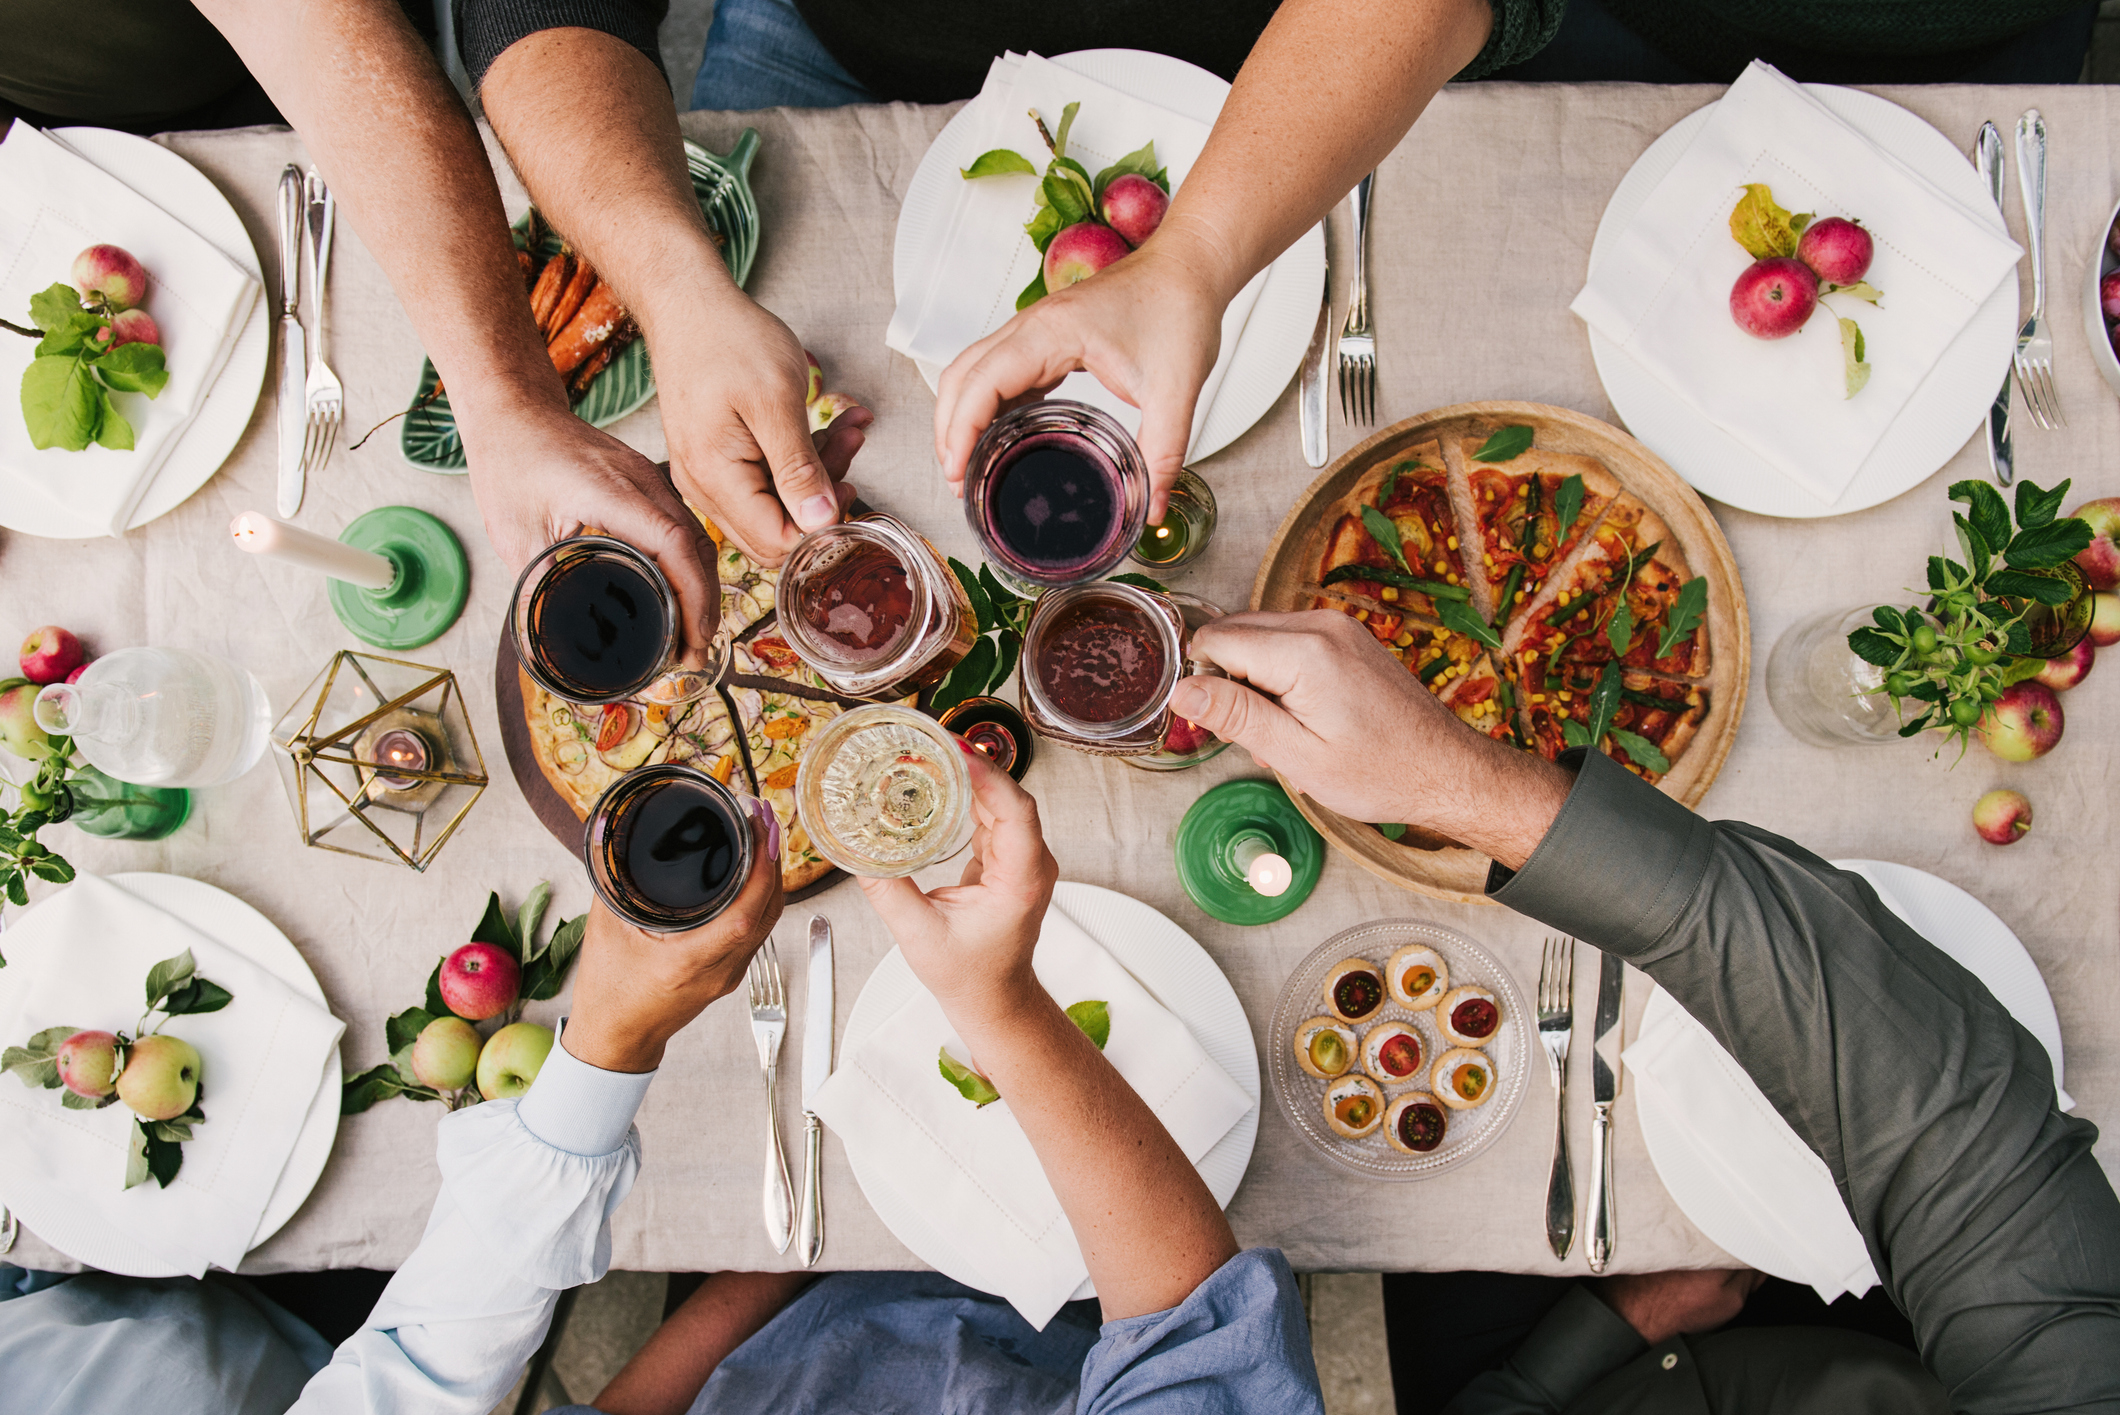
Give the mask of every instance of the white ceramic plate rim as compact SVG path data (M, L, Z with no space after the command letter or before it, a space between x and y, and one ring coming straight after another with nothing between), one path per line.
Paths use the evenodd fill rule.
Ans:
M1203 1049L1251 1097L1251 1108L1197 1164L1219 1206L1228 1207L1248 1168L1260 1120L1262 1092L1256 1048L1241 1002L1214 959L1185 930L1146 903L1098 886L1064 881L1055 886L1053 904L1102 945L1161 1003L1187 1025ZM915 1256L952 1279L979 1288L982 1275L957 1268L958 1245L936 1231L925 1213L851 1149L847 1154L854 1177L878 1218ZM863 1041L922 987L895 946L876 966L857 998L839 1042L839 1056ZM1072 1300L1094 1296L1094 1286L1086 1279Z
M1874 507L1917 486L1953 457L1980 428L2010 363L2019 306L2015 275L2002 281L1916 390L1836 503L1825 504L1688 404L1622 349L1594 330L1589 331L1593 357L1607 395L1627 429L1703 494L1745 511L1790 518L1835 516ZM1926 120L1874 94L1838 86L1806 85L1831 111L1973 211L1991 216L1995 230L2007 235L2006 224L1966 156ZM1675 123L1644 152L1613 192L1593 240L1590 263L1614 240L1681 156L1716 105L1710 104Z
M1954 884L1920 870L1894 863L1855 859L1832 862L1836 867L1860 874L1915 916L1948 925L1923 932L1937 947L1986 982L2022 1025L2049 1051L2059 1086L2063 1072L2060 1030L2050 995L2034 961L2014 934L1979 900ZM1666 1108L1652 1089L1634 1088L1644 1141L1659 1177L1672 1199L1701 1232L1739 1261L1783 1279L1806 1284L1811 1280L1767 1226L1754 1221L1749 1201L1727 1188L1693 1150L1685 1117ZM1647 1004L1637 1036L1677 1001L1658 987ZM1833 1221L1833 1216L1784 1214L1783 1221L1799 1226ZM1836 1217L1852 1229L1854 1220L1842 1208Z
M1324 232L1318 225L1299 238L1271 266L1187 463L1193 466L1230 444L1267 414L1297 372L1315 324L1326 275ZM1078 51L1053 57L1051 61L1117 89L1156 96L1150 101L1212 125L1231 87L1218 76L1178 58L1145 51L1115 48ZM965 150L974 140L969 104L947 123L920 161L902 204L893 249L894 296L904 289L920 254L937 248L949 209L949 181L976 153ZM921 362L917 366L931 390L937 388L942 366Z
M212 479L240 441L261 396L270 349L270 302L261 295L219 376L193 420L166 459L130 523L136 529L173 510ZM169 148L132 134L91 127L71 127L51 130L76 151L191 228L256 279L260 268L256 252L234 208L209 178ZM104 527L69 518L46 519L42 502L10 507L0 503L0 527L48 538L89 538L106 534Z
M106 877L108 881L227 945L320 1006L329 1005L310 968L290 940L259 911L233 894L194 878L154 872L127 872ZM297 1212L315 1186L332 1151L339 1119L341 1060L336 1044L326 1059L318 1089L249 1246L254 1249L270 1238ZM124 1247L106 1246L123 1238L92 1223L76 1226L76 1214L42 1209L35 1195L27 1206L7 1198L24 1224L41 1239L89 1267L125 1276L155 1278L182 1276L182 1272ZM6 986L6 972L0 972L0 989Z

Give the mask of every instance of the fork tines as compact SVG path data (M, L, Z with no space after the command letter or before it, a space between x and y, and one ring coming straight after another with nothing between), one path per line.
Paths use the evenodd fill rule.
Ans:
M747 969L747 980L750 1006L754 1010L765 1008L785 1008L784 983L773 939L769 935L753 957Z
M1546 940L1538 990L1538 1010L1542 1029L1548 1028L1549 1024L1565 1025L1572 1020L1573 1005L1572 978L1574 948L1572 939L1555 937Z
M1367 425L1374 421L1375 383L1375 363L1373 337L1366 335L1342 335L1338 350L1338 374L1344 421Z
M2013 360L2019 386L2034 423L2043 430L2057 430L2066 425L2052 380L2051 352L2040 353L2021 346ZM2041 340L2050 352L2052 337L2043 335Z

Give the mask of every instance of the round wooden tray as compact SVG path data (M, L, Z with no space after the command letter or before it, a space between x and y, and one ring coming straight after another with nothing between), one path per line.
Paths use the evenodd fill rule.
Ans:
M1751 649L1748 611L1742 584L1726 539L1698 494L1643 445L1608 424L1568 409L1526 402L1484 401L1439 408L1387 427L1341 456L1305 490L1275 533L1253 586L1250 608L1281 611L1307 609L1321 549L1320 510L1345 494L1372 465L1427 440L1482 435L1506 425L1530 425L1540 450L1594 456L1628 490L1664 520L1691 570L1710 582L1707 622L1712 670L1703 684L1711 709L1689 748L1658 787L1691 808L1702 799L1727 757L1746 703ZM1394 884L1455 902L1484 902L1489 857L1461 846L1429 851L1390 841L1367 824L1336 814L1301 794L1285 778L1281 781L1304 814L1326 839L1360 865Z

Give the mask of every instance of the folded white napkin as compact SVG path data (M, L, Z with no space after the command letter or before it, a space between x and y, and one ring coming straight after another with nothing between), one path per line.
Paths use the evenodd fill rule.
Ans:
M1719 1176L1722 1188L1743 1203L1749 1216L1779 1236L1781 1249L1801 1264L1803 1279L1828 1303L1844 1293L1859 1295L1878 1283L1874 1265L1824 1161L1802 1141L1738 1064L1683 1007L1652 1008L1639 1035L1621 1054L1626 1068L1641 1090L1655 1092L1667 1113L1684 1117L1685 1124L1658 1138L1691 1150L1698 1164Z
M126 452L92 446L81 452L33 447L20 411L18 387L36 345L26 337L0 333L0 496L47 502L85 535L121 533L222 370L259 294L259 284L208 241L58 140L18 120L0 143L0 316L26 326L30 297L56 283L71 283L72 260L87 246L109 242L130 251L150 273L150 291L143 305L161 330L170 380L156 400L135 393L113 393L113 402L134 428L135 448Z
M1994 208L1970 209L1873 144L1782 73L1756 60L1728 90L1694 140L1617 239L1600 254L1571 309L1691 405L1826 504L1835 503L1919 384L2021 256ZM1731 286L1753 260L1729 234L1729 215L1749 183L1765 183L1788 212L1859 219L1876 242L1868 282L1885 293L1880 307L1847 295L1829 296L1798 334L1764 342L1739 329L1728 312ZM1855 398L1845 397L1841 335L1835 315L1854 318L1864 333L1872 376Z
M1023 228L1033 213L1038 176L1016 175L956 181L955 202L943 227L946 233L904 290L887 331L887 346L922 362L945 366L965 348L999 328L1015 313L1015 298L1038 274L1042 257ZM950 158L961 169L986 150L1011 147L1043 171L1051 156L1028 113L1034 108L1055 133L1066 103L1082 104L1069 136L1068 153L1093 175L1151 140L1175 192L1204 145L1211 126L1108 86L1034 54L996 58L973 109L976 116L963 151ZM1232 300L1223 317L1221 348L1196 405L1191 432L1196 440L1264 283L1262 271ZM1065 379L1052 396L1089 403L1111 414L1131 432L1138 429L1139 411L1084 372Z
M66 1025L135 1033L152 964L191 949L198 974L231 991L233 1000L219 1012L168 1018L159 1030L191 1043L202 1055L205 1122L196 1124L178 1175L166 1191L152 1180L122 1189L132 1114L121 1102L93 1111L63 1109L60 1089L30 1089L13 1076L0 1076L0 1194L32 1221L39 1210L85 1213L167 1267L201 1276L210 1266L233 1270L248 1249L313 1101L327 1059L345 1025L248 958L106 880L85 873L7 930L7 985L0 993L0 1041L17 1046L44 1028Z
M872 1172L938 1219L936 1227L960 1246L956 1271L980 1274L976 1284L1005 1298L1040 1330L1088 1276L1077 1241L1030 1143L1003 1099L978 1109L941 1076L937 1050L946 1046L957 1061L977 1064L925 989L847 1054L815 1099L815 1111ZM1163 1007L1107 951L1056 908L1048 909L1033 961L1038 980L1061 1006L1097 999L1109 1004L1110 1030L1104 1054L1166 1127L1190 1161L1197 1163L1251 1107L1250 1098L1201 1048L1183 1022Z

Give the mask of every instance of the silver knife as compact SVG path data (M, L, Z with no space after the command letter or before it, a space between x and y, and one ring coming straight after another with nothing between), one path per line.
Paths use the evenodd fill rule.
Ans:
M2013 484L2014 458L2010 424L2012 386L2012 370L2006 367L1999 391L1989 410L1986 421L1986 446L1993 473L1998 484L2006 488ZM2005 161L2002 139L1994 122L1983 123L1976 144L1976 166L1998 208L2002 210Z
M1588 1221L1590 1232L1588 1259L1591 1272L1603 1272L1617 1244L1611 1137L1611 1114L1618 1090L1618 1078L1603 1054L1605 1037L1619 1029L1623 1012L1624 960L1609 952L1602 957L1599 994L1593 1034L1593 1122L1591 1167L1598 1179L1590 1195ZM1615 1056L1621 1039L1614 1037Z
M805 1268L815 1264L823 1244L821 1185L822 1124L813 1108L817 1092L830 1076L834 1018L832 931L828 918L813 914L809 926L808 984L803 1038L802 1095L805 1123L805 1177L798 1217L797 1250Z
M1312 339L1301 366L1299 380L1299 406L1302 448L1306 463L1313 468L1322 468L1329 461L1326 409L1327 372L1331 357L1330 321L1332 302L1328 251L1322 287L1322 300Z
M302 171L291 163L283 170L278 193L278 222L281 294L281 311L277 344L280 358L277 417L278 443L277 515L285 521L298 513L304 494L303 456L307 417L306 394L307 362L304 330L297 315L300 278L300 237L306 200Z

